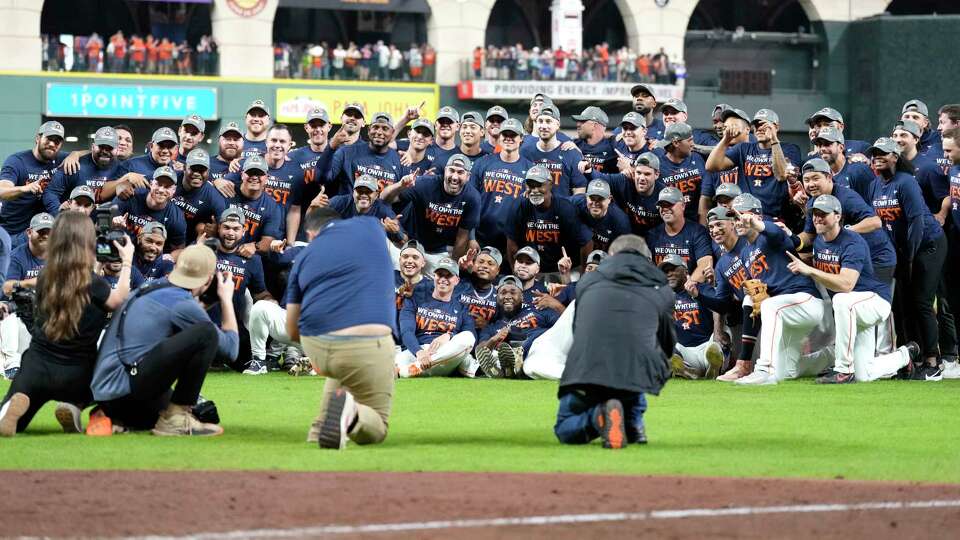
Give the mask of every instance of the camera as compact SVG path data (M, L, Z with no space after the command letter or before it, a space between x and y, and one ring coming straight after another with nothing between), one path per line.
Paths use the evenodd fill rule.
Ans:
M207 288L199 297L200 302L209 308L219 302L218 289L218 277L219 271L216 271L212 280ZM204 245L210 248L216 254L221 246L218 238L208 238L204 241Z
M37 293L35 289L24 287L15 287L10 296L11 300L8 304L17 315L28 331L32 332L35 320L35 309Z
M113 219L118 216L118 209L117 205L110 203L105 203L98 206L95 211L97 236L96 241L96 260L99 262L117 262L121 260L117 247L114 245L114 241L122 245L126 243L127 237L124 231L116 229L113 223Z

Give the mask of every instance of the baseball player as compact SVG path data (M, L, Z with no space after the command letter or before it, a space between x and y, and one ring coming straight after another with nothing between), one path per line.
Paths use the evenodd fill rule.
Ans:
M734 184L742 191L747 187L741 184L740 167L734 166L715 171L707 167L707 173L701 185L699 216L704 220L707 213L714 203L713 199L721 186L728 184ZM729 146L734 147L742 143L751 142L751 135L749 127L750 119L746 112L724 105L725 108L717 107L714 112L721 123L717 124L719 136L723 137L725 130L730 132Z
M476 111L468 111L461 116L459 135L460 135L460 144L458 148L458 153L466 156L473 162L482 157L488 154L483 148L481 143L484 141L484 120L481 114Z
M179 171L186 163L186 159L189 153L198 147L199 143L203 141L205 129L205 121L198 114L190 114L183 119L178 130L178 136L179 142L177 156L172 166Z
M166 249L175 255L186 245L186 221L182 210L171 201L176 191L178 176L170 166L161 166L154 171L148 190L138 191L134 196L127 199L114 199L120 215L115 218L116 223L125 227L128 234L132 237L138 237L141 228L149 221L156 221L164 224L167 231Z
M631 89L631 95L633 98L633 108L645 121L647 132L647 138L654 141L662 139L665 126L662 120L653 116L657 106L657 101L654 93L649 85L643 84L636 84Z
M688 124L681 122L674 122L669 124L665 130L665 145L655 151L660 159L660 179L666 186L675 187L680 190L684 197L686 218L692 221L698 221L698 213L702 180L706 173L706 169L703 159L699 154L694 152L694 132Z
M818 136L821 131L828 128L835 131L841 142L844 146L843 151L845 158L852 158L856 161L862 163L866 161L865 153L870 144L860 140L844 140L843 132L845 125L842 115L835 109L828 107L824 107L811 115L806 122L811 131ZM819 152L818 144L816 140L812 140L815 146L815 152L811 154L814 158Z
M268 130L272 124L269 108L262 99L256 99L249 105L245 114L245 122L246 132L243 136L244 143L241 155L241 159L245 159L255 154L263 157L267 151L267 146L266 142Z
M520 152L523 157L547 170L554 195L558 198L566 198L573 194L584 193L587 182L579 167L581 156L575 146L570 150L564 150L562 142L557 138L560 127L560 113L557 107L552 104L543 106L536 117L536 132L538 139L535 144L526 146L522 145Z
M459 262L462 274L467 274L463 278L455 291L460 301L474 318L476 330L479 332L485 329L497 313L497 298L494 283L498 277L503 260L502 255L494 246L486 246L477 251L472 250L462 257Z
M344 220L359 216L370 216L379 219L387 234L387 238L395 245L401 245L406 239L406 235L390 205L381 201L376 179L368 175L362 175L355 181L352 194L346 195L338 195L328 199L322 190L312 205L318 207L328 206L338 212Z
M514 257L514 275L519 278L523 286L524 304L533 305L535 301L537 293L549 293L543 280L537 277L540 273L540 256L536 249L527 246L517 251Z
M44 207L41 196L53 177L54 172L67 156L61 149L64 138L64 127L59 122L49 121L41 125L37 132L33 148L12 154L5 159L0 174L0 196L4 200L0 212L0 225L13 237L25 231L34 215L43 211Z
M438 112L435 124L435 138L433 144L427 149L427 154L433 156L433 162L441 165L446 163L452 155L458 153L457 140L457 136L460 130L460 115L458 111L452 107L448 106L443 106Z
M648 144L646 122L643 117L637 112L631 111L624 115L620 124L620 138L615 145L615 151L618 152L618 158L626 159L632 164L640 154L653 150ZM610 174L617 171L609 170Z
M936 216L939 222L944 223L948 209L943 203L944 198L949 194L949 180L946 173L938 162L938 157L930 154L919 154L919 147L922 131L919 125L909 120L900 120L894 127L890 136L898 144L901 157L910 161L915 168L914 176L921 188L922 194L930 212Z
M580 222L592 232L593 244L594 249L604 251L608 249L611 242L621 235L631 233L629 218L613 201L609 184L602 180L596 179L589 182L586 193L582 195L576 195L571 199L577 209L577 214Z
M686 264L678 254L667 254L658 266L667 277L667 285L675 291L674 314L674 324L677 341L671 360L673 376L686 379L714 378L718 376L724 360L723 351L720 345L712 340L714 327L713 314L683 288L687 280Z
M624 208L630 219L632 233L640 236L645 237L649 231L661 223L660 215L657 206L659 194L665 186L659 180L660 160L653 152L644 152L637 157L630 168L623 173L612 174L592 173L591 178L603 180L607 182L616 201Z
M808 366L800 366L800 348L806 335L820 324L824 311L823 302L812 280L808 277L792 273L787 266L792 259L786 253L794 247L791 238L774 222L763 219L764 211L761 202L754 195L742 194L734 200L733 207L739 214L739 232L747 241L740 254L748 278L742 286L752 299L753 315L759 313L761 320L760 351L755 370L750 374L735 380L735 384L748 385L776 385L779 380L799 377Z
M477 367L476 362L470 355L476 341L474 319L453 292L459 282L459 267L451 258L442 258L436 265L433 290L416 289L410 298L405 299L400 315L400 334L404 348L395 357L397 373L399 377L440 376L449 375L458 370L465 375L473 377Z
M665 187L659 192L657 205L663 223L650 230L645 239L653 255L653 262L659 265L668 254L678 254L687 264L691 279L698 282L705 281L705 274L713 265L712 249L709 237L705 227L694 221L687 220L684 213L685 202L680 190L674 187Z
M104 183L115 178L119 163L114 155L114 151L118 144L117 139L117 133L112 127L106 126L98 129L94 136L90 153L80 158L79 163L79 171L73 174L68 174L61 167L55 171L51 182L43 192L42 199L47 212L55 217L67 202L67 198L75 188L82 185L91 188L96 197Z
M234 197L227 202L231 205L239 206L245 213L246 230L240 253L248 257L257 252L264 254L268 253L273 239L283 239L283 216L281 207L265 190L268 167L264 159L258 154L244 160L241 175L241 182Z
M523 372L523 360L533 341L557 321L559 314L551 309L538 309L523 302L523 285L517 277L508 275L501 279L496 290L497 316L480 333L475 353L479 366L487 377L515 378Z
M892 286L879 280L873 274L868 245L859 234L842 225L843 210L839 199L831 195L820 195L813 202L811 210L817 234L813 250L813 266L808 265L788 251L791 261L787 266L794 274L810 277L827 289L831 296L836 332L836 339L833 354L834 366L831 372L818 378L816 382L826 384L840 384L890 378L919 357L920 349L916 343L910 342L893 353L875 357L875 327L881 324L891 315Z
M420 117L412 123L408 133L408 146L406 150L401 153L401 163L409 170L420 170L432 175L431 169L434 169L434 162L435 156L427 151L433 143L435 134L435 128L433 123L426 119Z
M845 140L840 130L833 127L824 127L818 131L813 140L820 158L824 160L829 166L835 183L845 188L851 189L860 195L864 201L870 201L872 197L872 191L874 175L866 163L852 161L847 158Z
M210 160L209 178L225 197L231 197L234 193L233 183L222 179L230 172L231 164L236 163L235 167L239 170L239 158L243 149L243 137L237 122L229 122L220 127L218 139L218 154Z
M145 281L150 282L167 276L174 268L173 262L163 257L164 245L166 241L167 232L165 227L162 223L150 221L146 223L141 229L139 234L133 263L135 268L144 276Z
M918 99L911 99L903 105L901 113L901 120L907 120L915 122L922 129L922 134L919 145L919 149L920 153L928 153L932 147L942 146L940 134L937 130L932 129L929 117L929 112L926 104L922 101Z
M368 127L369 142L365 143L343 145L335 151L327 176L327 195L348 194L353 190L354 180L365 173L376 178L381 189L388 185L398 182L404 170L398 152L390 147L394 132L393 118L384 112L374 114Z
M182 210L186 223L186 243L193 243L200 232L204 232L211 237L215 232L214 224L217 218L227 207L226 201L220 192L208 181L210 162L209 156L205 150L198 148L188 154L184 163L183 179L178 186L172 202Z
M664 133L664 140L669 141L670 137L666 135L666 128L673 124L682 123L688 123L688 112L687 105L681 100L677 98L670 98L665 101L661 107L661 112L665 128ZM692 130L693 146L697 147L696 151L701 153L708 154L711 147L716 145L720 139L711 132L699 130Z
M950 127L942 131L942 143L944 154L950 165L948 172L950 187L949 196L946 202L949 210L948 217L948 257L946 265L949 268L956 268L960 259L960 130L956 127ZM945 275L951 306L960 306L960 285L955 272L949 272ZM943 359L943 379L955 379L960 378L960 362L953 359ZM947 112L941 112L942 124L951 120L943 117Z
M487 154L494 154L499 153L502 149L500 145L500 135L503 122L509 118L507 111L502 107L498 105L494 105L487 110L485 117L485 136L481 146ZM521 130L520 135L523 135Z
M601 172L616 172L617 156L614 146L612 137L607 137L606 130L609 120L607 114L597 106L588 106L578 115L571 117L576 121L578 138L574 140L584 158L590 165L592 169Z

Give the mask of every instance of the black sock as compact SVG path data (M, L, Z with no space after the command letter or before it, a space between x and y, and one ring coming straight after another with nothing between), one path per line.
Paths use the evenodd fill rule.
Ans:
M752 361L753 354L757 339L756 336L760 326L760 321L752 317L752 307L748 306L743 306L743 325L741 339L741 344L739 360L746 361Z

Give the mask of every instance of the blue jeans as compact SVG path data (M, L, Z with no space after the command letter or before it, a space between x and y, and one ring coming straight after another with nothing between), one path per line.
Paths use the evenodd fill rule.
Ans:
M618 399L623 406L625 418L625 427L628 442L632 443L637 441L639 434L644 429L643 415L647 408L647 403L643 393L628 392L601 387L570 389L561 396L554 430L559 442L566 444L586 444L600 436L600 431L594 420L599 409L608 399Z

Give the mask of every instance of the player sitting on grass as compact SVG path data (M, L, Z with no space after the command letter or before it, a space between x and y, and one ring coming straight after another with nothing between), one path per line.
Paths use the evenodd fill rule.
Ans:
M557 312L551 309L540 309L523 303L522 283L514 276L504 276L497 287L497 315L480 333L480 343L476 349L476 357L484 374L489 377L512 378L521 375L523 359L534 339L555 323L559 316Z
M411 297L406 299L400 314L400 334L404 350L397 354L395 358L397 373L400 377L435 376L449 375L459 369L461 373L472 377L476 369L475 362L469 354L476 341L474 319L453 292L459 282L459 267L451 258L443 258L438 261L434 276L434 285L432 289L417 288Z
M713 314L683 288L687 278L686 264L678 254L667 254L658 266L667 277L668 286L675 291L674 317L677 345L671 359L672 371L675 377L689 379L714 378L718 375L724 359L721 346L711 339L713 332Z

